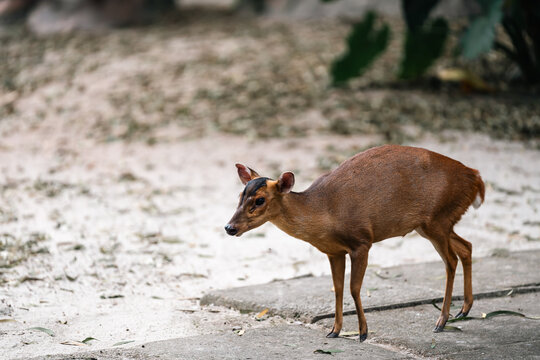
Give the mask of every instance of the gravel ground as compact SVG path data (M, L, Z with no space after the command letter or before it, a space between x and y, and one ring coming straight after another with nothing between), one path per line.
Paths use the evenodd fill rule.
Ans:
M155 27L121 30L97 36L80 35L36 40L20 29L0 32L0 160L0 346L8 358L109 347L121 341L134 341L126 346L154 340L278 324L289 321L277 317L255 322L253 315L220 308L200 308L197 299L209 289L248 285L308 274L329 274L326 258L308 245L291 238L268 224L240 238L227 237L222 228L234 211L241 187L233 163L242 162L273 178L286 169L297 173L297 190L305 189L316 177L354 153L381 143L398 142L427 147L458 159L481 172L487 184L486 204L477 211L469 211L456 230L475 244L475 254L504 256L506 251L540 247L540 158L537 143L540 104L531 97L504 90L492 95L468 95L453 87L412 84L406 87L394 83L391 76L398 48L394 45L377 66L349 89L328 89L327 65L341 49L346 26L330 20L297 23L243 20L224 15L193 13ZM370 267L435 260L439 257L428 242L413 234L375 245L370 255ZM86 346L74 342L89 337L99 339ZM42 327L54 331L53 337L31 327ZM492 136L474 134L469 130L483 130Z

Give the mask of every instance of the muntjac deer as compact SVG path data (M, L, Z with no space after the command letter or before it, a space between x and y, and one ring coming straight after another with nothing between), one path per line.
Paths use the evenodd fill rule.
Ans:
M472 169L453 159L424 149L394 145L385 145L362 152L345 161L333 171L321 176L306 190L298 193L290 191L295 183L293 172L283 172L277 180L259 176L255 171L240 164L236 164L239 176L245 188L241 194L237 210L225 228L228 234L238 236L269 221L291 236L307 241L329 257L335 292L335 320L333 329L326 337L337 337L342 329L343 317L343 295L346 254L350 255L351 263L350 291L354 300L359 324L359 340L364 341L367 337L368 329L360 298L360 292L368 260L368 253L372 244L388 238L405 235L414 230L431 242L443 260L446 268L446 289L441 313L433 331L438 332L443 330L449 315L455 272L459 256L462 263L464 276L464 303L457 317L465 317L473 305L471 265L472 244L454 233L453 227L470 206L479 207L484 199L484 184L477 170Z

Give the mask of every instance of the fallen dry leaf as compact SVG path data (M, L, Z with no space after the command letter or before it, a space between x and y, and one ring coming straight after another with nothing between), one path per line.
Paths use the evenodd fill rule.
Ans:
M263 310L255 316L255 319L259 321L263 320L263 318L268 312L269 311L268 308L266 308Z

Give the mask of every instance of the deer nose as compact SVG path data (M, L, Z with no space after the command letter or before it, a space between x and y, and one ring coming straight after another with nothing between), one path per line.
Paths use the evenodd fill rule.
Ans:
M229 224L228 223L225 227L225 229L228 235L232 235L230 236L237 234L238 230L233 226Z

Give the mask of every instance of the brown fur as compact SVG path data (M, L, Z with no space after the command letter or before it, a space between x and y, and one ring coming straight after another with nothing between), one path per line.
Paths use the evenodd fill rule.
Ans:
M454 233L453 228L477 196L484 200L484 184L478 172L453 159L424 149L394 145L388 145L370 149L347 160L333 171L320 177L308 189L301 193L289 192L295 179L292 173L284 173L277 181L269 180L252 196L243 200L229 224L238 228L238 236L247 231L270 221L288 234L308 242L329 256L336 295L336 317L334 327L329 336L337 336L342 327L342 295L346 253L351 257L351 292L354 299L359 320L360 339L364 340L367 335L367 327L359 294L367 263L368 252L372 244L391 237L402 236L414 230L431 241L445 263L447 273L446 290L441 315L434 330L441 331L448 318L454 276L458 257L463 262L465 283L465 300L461 313L466 316L472 305L471 262L472 245ZM237 165L240 177L246 180L246 168ZM265 197L265 203L261 206L254 206L255 198Z

